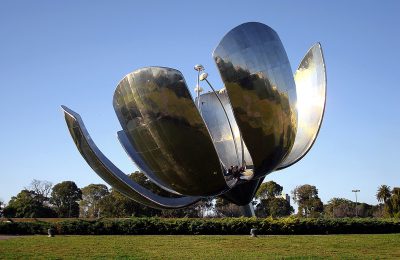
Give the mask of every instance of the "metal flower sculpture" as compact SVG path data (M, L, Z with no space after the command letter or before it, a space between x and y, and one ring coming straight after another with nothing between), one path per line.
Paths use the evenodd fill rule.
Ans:
M118 132L118 138L126 152L141 171L158 186L181 197L162 197L136 183L115 166L95 145L78 114L62 105L69 130L80 153L95 172L114 188L137 202L156 208L178 208L190 205L205 197L220 196L238 205L248 206L265 176L273 171L284 169L299 161L311 148L318 134L324 113L326 94L326 74L321 46L318 42L308 51L293 76L285 50L276 32L264 24L252 22L240 25L226 34L213 52L213 56L224 83L223 89L216 92L207 79L207 73L200 74L204 69L200 64L194 68L199 71L198 79L206 81L213 91L200 95L201 89L197 84L197 98L193 100L181 73L175 69L160 67L148 67L139 69L125 76L115 90L113 105L123 130Z

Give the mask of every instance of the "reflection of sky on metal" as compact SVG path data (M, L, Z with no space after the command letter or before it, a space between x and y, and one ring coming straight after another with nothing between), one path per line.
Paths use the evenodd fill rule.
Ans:
M178 70L164 67L144 67L126 75L119 83L114 93L113 106L123 130L118 132L118 137L124 149L137 166L157 185L169 192L193 197L177 198L175 205L173 199L161 198L132 181L103 155L91 139L78 115L64 107L67 124L77 147L81 154L96 173L108 183L129 197L148 206L160 208L177 208L184 204L189 204L201 197L217 196L228 192L226 198L240 205L249 204L264 176L277 169L287 167L301 159L311 147L317 135L322 119L325 97L326 78L321 49L319 44L310 50L302 61L296 74L296 87L285 50L276 32L265 24L250 22L237 26L226 34L214 51L213 55L225 86L225 91L207 93L192 99L182 74Z
M281 169L287 167L295 163L305 156L312 146L317 137L323 117L326 97L326 74L324 61L321 47L319 43L313 46L307 53L300 64L296 72L294 77L296 85L297 99L296 105L298 118L298 125L295 142L289 154L278 168Z
M176 194L180 194L170 188L170 185L164 182L160 179L157 176L150 168L144 160L142 156L142 154L137 152L134 147L129 140L128 136L126 134L123 130L117 132L117 136L119 141L121 145L124 149L127 154L136 165L140 171L144 173L150 180L163 189L167 191Z
M158 183L181 194L193 196L210 196L219 194L228 188L224 179L221 165L207 128L196 107L181 73L175 69L160 67L145 67L137 70L127 75L117 86L114 96L114 109L125 133L137 155L131 159L138 160L137 165L145 164L152 179L158 179Z
M279 36L272 28L260 23L251 22L239 25L226 34L215 49L213 55L226 89L238 125L255 167L255 178L260 178L275 170L290 150L294 142L297 123L297 118L295 106L296 94L294 79L287 56Z
M221 161L226 168L237 165L242 166L242 143L244 144L243 148L244 152L244 162L247 167L253 167L253 163L247 148L245 144L242 142L238 126L234 117L227 93L222 91L217 93L211 92L203 94L200 96L202 116L210 133L219 157ZM238 180L226 177L227 183L231 188ZM231 125L237 146L237 152L235 149L231 130L229 126L228 119ZM251 179L253 176L253 172L249 169L246 173L246 178ZM216 96L217 94L227 114L228 118L226 116Z
M170 198L157 195L138 184L132 180L109 160L98 148L90 136L79 114L64 106L63 105L64 115L69 130L78 150L89 165L101 178L114 188L126 196L136 201L148 206L161 209L172 208L179 208L187 206L196 202L201 198L191 197Z

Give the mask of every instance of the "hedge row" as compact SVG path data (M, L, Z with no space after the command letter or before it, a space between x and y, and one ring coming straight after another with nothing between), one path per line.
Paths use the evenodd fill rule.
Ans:
M250 228L257 228L260 235L287 234L324 234L377 233L400 233L400 221L393 219L363 219L359 218L337 219L302 219L291 217L282 219L236 218L210 219L196 219L184 218L180 219L152 218L112 219L88 220L69 220L57 222L4 222L0 223L0 234L18 234L22 235L43 234L47 234L48 228L53 228L56 234L99 235L147 235L151 234L164 235L238 235L249 234Z

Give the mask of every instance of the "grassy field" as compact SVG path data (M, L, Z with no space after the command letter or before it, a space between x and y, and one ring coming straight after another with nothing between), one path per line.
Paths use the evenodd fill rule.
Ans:
M44 259L88 258L106 259L110 258L137 259L280 259L284 258L295 259L341 258L352 259L400 259L400 234L387 234L383 235L354 235L276 236L261 236L257 238L251 238L247 236L58 236L51 238L44 236L30 236L14 238L0 241L0 259L10 259L21 258L25 259L40 258Z

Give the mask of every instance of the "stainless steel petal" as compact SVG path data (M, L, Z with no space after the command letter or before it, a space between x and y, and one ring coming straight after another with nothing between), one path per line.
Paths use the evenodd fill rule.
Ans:
M244 156L245 165L251 168L253 164L251 157L246 146L241 140L241 137L238 126L234 117L227 93L223 92L218 93L211 92L200 95L200 110L203 118L209 130L219 157L225 168L237 165L241 166L242 156ZM237 181L237 179L232 177L232 175L228 175L224 177L231 188ZM216 95L218 95L227 114L226 115ZM233 139L234 134L236 143L236 149ZM254 176L244 176L248 179L250 179ZM229 121L233 131L233 135L229 125ZM195 102L197 105L197 97ZM243 143L243 149L242 148L242 142ZM244 153L242 154L242 149Z
M308 152L310 150L316 139L323 119L326 101L326 71L322 49L322 48L319 42L309 49L307 53L301 62L296 72L294 77L296 85L297 99L298 127L294 144L289 154L281 164L278 169L282 169L290 166L302 159Z
M157 177L147 165L144 161L140 153L139 154L131 144L127 136L124 131L118 131L117 134L118 139L123 148L130 158L143 173L152 181L158 186L167 191L176 194L180 195L180 194L173 190L168 188L168 184L164 183L159 179Z
M295 138L297 123L297 116L295 107L296 97L294 80L287 56L277 33L269 27L260 23L251 22L243 24L233 29L225 35L214 51L213 56L227 90L236 121L255 166L255 178L259 178L276 169L292 148Z
M170 68L156 67L147 67L135 71L127 75L118 85L114 95L113 105L122 127L135 150L140 153L143 160L153 172L159 183L163 183L180 194L196 196L208 196L220 194L229 188L228 187L223 176L221 164L207 128L195 105L182 75L179 71Z
M187 206L196 202L201 198L197 197L188 197L172 198L162 197L151 192L132 180L119 169L100 151L91 138L85 127L85 126L79 114L62 105L66 122L71 135L78 149L82 156L93 170L105 181L114 188L133 200L153 208L165 209L174 208L179 208Z

